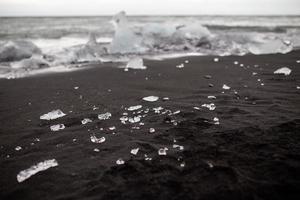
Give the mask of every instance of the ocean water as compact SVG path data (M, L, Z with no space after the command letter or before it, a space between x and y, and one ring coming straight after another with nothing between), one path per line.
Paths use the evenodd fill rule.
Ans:
M85 63L110 61L115 62L126 61L135 56L151 58L168 58L185 55L212 55L221 56L255 54L287 53L300 47L300 16L272 16L268 17L256 16L128 16L121 12L114 16L92 17L26 17L0 18L0 76L5 78L12 77L21 77L28 72L47 68L67 66L69 68L74 65Z

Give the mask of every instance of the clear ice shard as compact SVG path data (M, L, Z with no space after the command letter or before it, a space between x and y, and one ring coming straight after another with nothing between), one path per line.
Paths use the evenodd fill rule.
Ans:
M137 155L137 154L139 150L139 148L135 148L131 150L131 154L136 155Z
M229 90L231 88L227 85L225 84L224 83L222 88L225 90Z
M212 104L203 104L202 107L205 107L209 109L210 110L215 110L216 107L214 103L210 103Z
M289 74L293 71L292 70L286 67L282 67L284 68L276 69L278 70L274 71L274 74L283 74L287 76L287 75L291 75Z
M153 102L157 101L159 98L160 97L154 96L147 96L149 97L144 97L143 99L144 101Z
M129 61L126 66L125 68L128 69L145 69L148 67L144 66L143 59L138 57L137 57L135 58L134 58L130 60Z
M129 111L134 111L139 109L142 108L142 105L138 105L136 106L132 106L127 109Z
M52 167L54 167L58 166L58 162L54 159L49 159L51 160L46 160L30 167L30 168L20 171L17 176L17 180L19 183L24 181L34 175L38 173L39 172L44 171Z
M166 147L162 148L161 147L158 151L158 155L163 155L163 156L167 155L168 148Z
M54 132L65 129L65 125L63 124L56 124L58 125L54 125L50 126L51 131L55 131Z
M99 114L98 117L99 120L107 120L111 118L112 116L112 114L108 112L107 113Z
M48 113L41 116L40 117L41 120L53 120L64 116L67 114L63 113L59 108L58 110L54 110Z
M98 138L94 135L90 136L90 138L91 142L99 144L105 142L106 138L105 140L105 137Z

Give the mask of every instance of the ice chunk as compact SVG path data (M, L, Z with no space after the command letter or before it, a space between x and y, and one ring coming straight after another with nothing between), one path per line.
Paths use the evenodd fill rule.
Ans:
M212 104L203 104L202 107L205 107L209 109L210 110L215 110L216 107L214 103L210 103Z
M143 107L141 106L143 105L138 105L136 106L132 106L127 109L128 111L132 111L137 110Z
M18 40L16 41L9 41L0 46L0 62L6 62L22 60L22 59L29 58L33 55L36 54L41 54L41 50L33 43L28 41L24 41Z
M20 146L18 146L14 148L16 149L14 150L18 151L22 150L22 147Z
M282 67L284 68L276 69L278 70L274 71L274 74L283 74L287 76L287 75L291 75L289 74L293 71L292 70L286 67Z
M101 114L98 115L98 119L101 120L107 120L111 118L112 116L112 114L108 112Z
M149 131L149 133L154 133L155 131L155 129L154 128L150 128Z
M88 118L85 118L80 122L84 125L88 123L91 123L92 121L92 120Z
M123 10L113 17L112 22L115 28L115 33L111 44L110 45L109 49L110 53L122 53L120 54L129 53L134 53L143 51L141 46L141 42L142 38L136 35L131 29L128 24L127 17L126 19L126 14Z
M161 147L158 151L158 155L163 155L163 156L167 155L168 148L166 147L162 148Z
M216 99L216 97L214 96L209 96L206 98L211 99Z
M58 166L58 162L54 159L50 159L52 160L46 160L35 165L34 165L27 169L19 172L17 176L17 180L19 183L24 181L34 175L38 173L39 172L44 171L52 167L54 167Z
M58 125L54 125L50 126L51 131L55 131L54 132L65 129L65 125L63 124L56 124Z
M229 90L231 88L225 84L224 83L222 88L225 90Z
M127 64L125 68L126 69L145 69L148 67L144 66L143 59L138 57L135 58L131 59Z
M139 148L135 148L131 150L131 154L136 155L137 155L137 154L139 150Z
M128 118L128 121L131 123L135 123L140 122L141 118L141 116L135 116L132 118Z
M94 135L90 136L90 138L91 142L100 144L101 143L105 142L106 138L105 140L105 137L98 138Z
M214 121L216 125L219 125L219 118L215 117L214 117L213 121Z
M173 144L173 148L176 149L180 149L178 150L183 151L184 150L184 146L179 145L177 144Z
M64 116L67 114L63 113L59 108L58 110L54 110L48 113L41 116L40 115L40 119L45 120L53 120Z
M184 68L184 64L183 63L178 65L175 67L178 68L181 69L179 68Z
M116 162L117 165L121 165L125 164L125 161L121 158L119 158Z
M159 98L160 97L154 96L147 96L149 97L144 97L143 99L144 101L153 102L157 101Z
M114 126L107 128L112 131L117 129L115 128L117 127Z
M214 62L219 62L219 58L214 58Z

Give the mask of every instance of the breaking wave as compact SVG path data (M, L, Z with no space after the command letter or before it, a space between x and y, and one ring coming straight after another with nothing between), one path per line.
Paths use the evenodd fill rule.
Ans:
M230 24L230 30L225 26L220 26L217 22L210 25L204 26L196 20L192 20L185 23L175 19L172 23L160 21L159 23L151 22L143 22L132 24L127 18L125 12L122 11L114 16L111 21L113 23L109 29L106 23L106 28L101 34L92 28L88 28L89 36L77 34L84 32L77 29L74 33L57 38L50 37L46 38L17 38L0 40L0 78L14 78L29 75L34 71L49 68L56 69L63 66L68 69L76 67L82 63L105 62L126 62L135 57L159 58L169 58L180 55L216 55L221 56L254 54L258 55L263 54L287 53L300 46L300 42L298 38L300 32L298 28L284 29L279 27L267 28L264 31L262 26L248 27L244 28L235 26L237 24Z

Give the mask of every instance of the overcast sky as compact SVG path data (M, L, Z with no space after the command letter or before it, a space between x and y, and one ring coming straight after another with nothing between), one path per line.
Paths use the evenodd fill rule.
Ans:
M111 15L124 9L129 15L205 15L209 14L226 15L300 15L300 0L0 0L0 16L53 16L76 15Z

